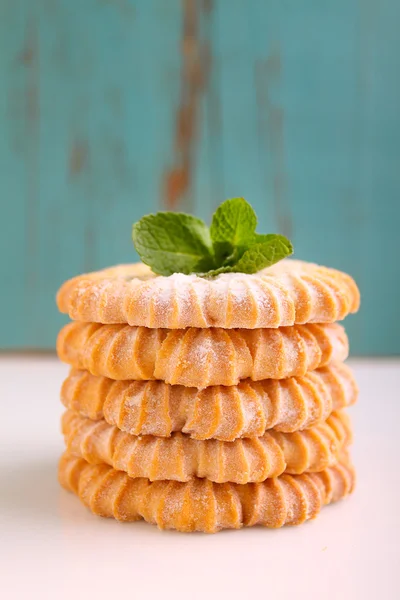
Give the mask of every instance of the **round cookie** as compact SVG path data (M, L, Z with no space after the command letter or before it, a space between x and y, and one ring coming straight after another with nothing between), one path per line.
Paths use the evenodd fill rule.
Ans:
M217 483L230 482L242 483L259 482L286 472L292 474L320 471L335 463L341 450L351 442L351 432L348 417L342 412L332 413L325 422L303 431L291 433L285 433L269 430L262 437L224 442L216 440L195 440L180 432L174 433L169 439L152 436L133 436L108 424L104 420L94 421L80 416L72 411L67 411L62 417L62 428L68 452L81 457L93 464L106 463L116 469L124 471L132 478L144 477L152 481L165 480L188 481L194 477L206 478Z
M266 380L258 382L244 380L236 386L212 386L202 390L178 385L172 386L161 381L114 381L105 377L92 375L88 371L72 369L62 386L61 399L65 407L93 420L105 419L107 423L133 435L152 435L166 437L178 430L200 440L213 438L223 441L232 441L237 438L258 437L271 428L284 432L292 432L310 427L326 419L332 411L354 404L357 398L358 389L350 368L345 364L336 362L299 377L280 380Z
M174 529L184 532L200 531L210 533L229 528L238 529L242 527L259 525L272 528L288 525L297 525L316 517L322 506L339 500L352 492L355 481L355 473L346 456L341 457L338 463L318 473L295 475L285 475L264 482L242 485L231 483L219 484L196 478L186 483L167 481L149 482L146 478L132 479L124 472L115 470L105 464L91 465L83 459L71 456L65 453L59 462L59 481L64 488L78 495L80 499L94 514L106 517L113 517L121 521L134 521L142 519L155 524L161 529Z
M240 380L249 378L254 381L301 376L307 372L326 365L333 361L344 361L348 354L348 341L343 327L337 324L310 324L274 329L198 329L194 328L174 330L154 329L124 325L104 325L89 323L71 322L60 331L57 342L57 351L60 359L78 369L85 369L95 375L101 375L116 380L149 380L158 379L170 384L201 388L216 385L237 385Z
M57 295L57 303L60 311L68 314L74 320L107 324L124 323L135 326L170 329L192 327L200 328L217 327L228 329L233 328L274 328L310 322L325 323L341 320L348 314L358 310L360 300L357 286L350 276L342 272L310 263L292 260L285 260L255 274L231 273L223 274L211 279L177 273L167 277L154 275L147 265L140 264L122 265L75 277L62 285Z

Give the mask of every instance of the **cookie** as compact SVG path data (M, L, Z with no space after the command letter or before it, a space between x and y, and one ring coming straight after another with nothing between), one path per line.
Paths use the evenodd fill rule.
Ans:
M62 417L62 428L68 452L81 457L93 464L106 463L116 469L127 472L131 478L143 477L152 480L174 480L184 482L194 477L206 478L217 483L230 482L242 483L259 482L285 472L295 474L322 470L335 462L340 451L351 442L351 431L347 416L342 412L332 413L327 421L301 432L285 433L269 430L262 437L224 442L216 440L195 440L180 432L174 433L169 439L152 436L133 436L108 424L104 420L94 421L80 416L72 411L67 411Z
M347 458L343 457L337 464L317 473L297 475L285 475L259 483L252 483L243 485L231 483L213 483L206 479L192 479L186 483L171 481L150 482L145 478L133 479L123 472L115 470L104 464L91 465L81 458L74 457L64 453L59 464L59 481L64 488L75 493L94 514L106 517L113 517L121 521L134 521L142 519L157 525L161 529L174 529L184 532L199 531L213 533L224 529L258 525L275 528L285 525L297 525L316 517L322 506L339 500L352 492L355 481L355 473Z
M343 327L337 324L310 324L274 329L197 329L193 328L176 330L154 329L124 325L108 325L74 322L67 325L60 331L57 342L57 351L60 359L76 368L117 380L149 380L158 379L169 383L201 389L213 385L237 385L240 380L249 378L254 381L301 376L307 372L326 365L333 361L344 361L348 354L348 341Z
M271 428L284 432L291 432L307 428L326 419L332 411L354 404L357 398L358 389L350 368L342 363L333 363L329 366L307 373L303 376L280 380L266 380L259 382L244 380L236 386L214 386L202 390L181 386L172 386L159 381L114 381L105 377L91 375L88 371L72 370L62 386L61 399L65 407L93 420L105 419L109 424L134 435L151 435L167 437L176 431L181 431L193 438L202 440L212 438L227 442L242 437L258 437Z
M71 319L88 322L97 322L106 324L127 323L131 325L170 329L191 327L202 328L214 327L229 328L273 328L311 322L335 322L358 310L360 298L357 286L349 275L336 270L301 261L285 260L256 274L233 273L220 275L212 279L178 273L166 277L154 275L149 268L140 263L114 267L76 277L64 283L57 294L57 303L60 311L69 314Z

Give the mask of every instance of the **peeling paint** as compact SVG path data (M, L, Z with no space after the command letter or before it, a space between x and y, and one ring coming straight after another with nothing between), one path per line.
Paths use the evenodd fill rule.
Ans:
M181 86L180 98L175 121L174 153L175 157L174 166L170 167L164 175L163 188L163 202L169 208L176 208L180 203L186 194L190 191L197 135L200 102L208 83L211 59L210 48L208 42L201 39L199 28L200 20L202 15L208 15L212 9L212 0L182 0L183 20Z
M72 146L70 151L69 158L69 172L71 176L77 176L84 170L88 163L89 157L89 147L87 141L75 141Z
M32 46L28 46L24 48L18 56L17 59L18 62L25 65L26 66L28 66L33 63L35 56L35 51L33 47Z
M213 7L213 0L202 0L202 5L204 9L204 12L210 13L212 11Z
M293 233L293 223L287 198L286 165L284 141L284 111L282 107L272 101L271 94L271 88L276 87L280 80L282 66L280 52L275 50L265 61L260 61L256 63L255 80L258 107L261 123L260 130L266 137L271 156L274 206L279 232L291 238Z

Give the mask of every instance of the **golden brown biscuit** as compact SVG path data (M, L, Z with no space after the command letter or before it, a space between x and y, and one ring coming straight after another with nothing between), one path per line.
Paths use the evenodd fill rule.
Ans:
M151 435L167 437L176 431L181 431L196 439L216 439L229 442L242 437L258 437L271 428L284 432L291 432L307 428L326 419L331 412L352 404L357 400L358 389L350 368L342 363L333 363L328 366L307 373L303 376L280 380L266 380L259 382L244 380L236 386L214 386L199 390L182 386L172 386L159 381L118 381L92 375L88 371L72 370L62 386L61 399L65 407L93 420L105 419L108 423L134 435Z
M206 478L219 483L230 481L238 483L259 482L271 477L276 477L285 471L292 474L319 471L333 464L342 448L351 442L351 432L348 417L342 412L332 413L327 421L301 432L283 433L272 430L266 432L262 437L249 439L238 439L232 442L224 442L216 440L195 440L180 432L174 433L169 439L152 436L133 436L103 421L94 421L80 416L72 411L67 411L62 417L62 429L69 453L83 458L92 464L105 463L116 469L124 471L133 478L144 477L150 480L174 480L184 482L194 477Z
M359 291L353 279L345 273L310 263L286 259L256 274L231 273L220 275L211 279L177 273L168 277L156 276L143 264L122 265L75 277L62 285L57 296L57 303L60 311L66 313L75 320L108 324L127 323L131 325L170 329L191 327L204 328L210 327L233 328L273 328L309 322L334 322L357 310L359 306Z
M168 330L124 325L107 325L74 322L67 325L60 331L57 342L57 351L60 359L76 368L117 380L147 380L158 379L170 384L178 384L201 389L213 385L237 385L240 380L249 378L255 381L266 379L279 379L303 375L307 372L335 361L344 361L348 354L348 341L343 327L337 324L309 324L277 329L227 330L217 328Z
M275 528L285 525L297 525L316 516L322 506L338 500L352 492L355 480L354 470L345 456L336 464L319 473L296 475L285 475L264 482L241 485L232 483L213 483L205 479L193 479L186 483L171 481L149 482L146 478L132 479L124 472L115 470L105 464L91 465L81 458L72 457L66 453L61 458L59 466L59 481L64 488L78 495L80 499L94 514L106 517L113 517L121 521L134 521L142 519L157 525L161 529L174 529L184 532L199 531L213 533L228 528L238 529L244 526L258 525Z

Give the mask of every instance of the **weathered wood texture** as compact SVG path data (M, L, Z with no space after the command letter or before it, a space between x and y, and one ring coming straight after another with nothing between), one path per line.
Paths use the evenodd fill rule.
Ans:
M193 211L208 219L221 199L242 194L258 209L261 231L279 231L292 237L297 256L347 270L358 279L364 298L360 314L347 320L355 354L394 354L400 351L400 322L397 309L400 295L400 267L396 256L400 210L400 46L398 34L400 3L395 0L338 0L334 2L284 0L1 0L0 5L0 116L1 256L1 349L53 348L56 332L63 321L55 309L54 294L61 281L74 274L115 263L136 260L130 237L131 223L145 213L161 207Z

